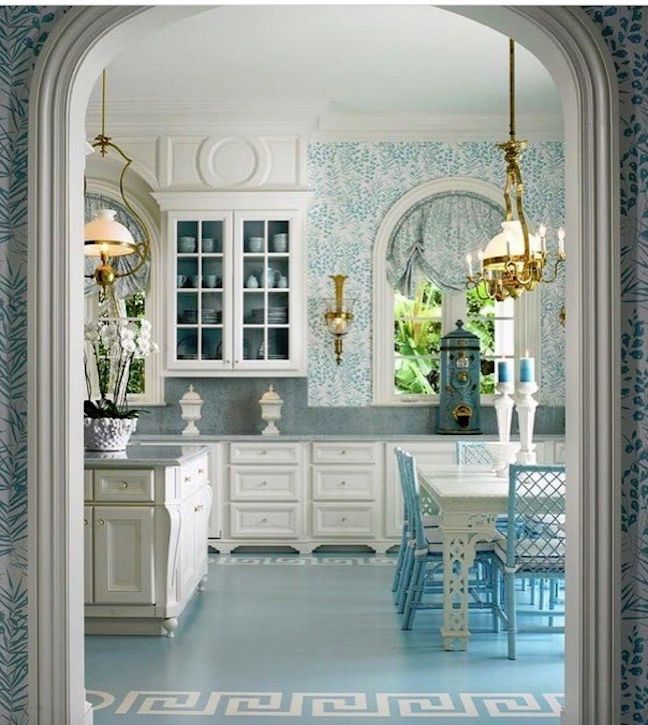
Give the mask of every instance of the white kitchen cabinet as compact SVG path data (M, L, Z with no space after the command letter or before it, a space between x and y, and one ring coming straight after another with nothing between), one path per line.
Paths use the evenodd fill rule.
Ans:
M431 436L398 441L346 440L324 437L311 441L278 437L273 439L258 436L245 440L224 438L209 444L210 477L214 484L215 502L209 534L211 545L222 553L229 553L242 547L288 546L302 553L308 553L323 545L365 545L381 553L395 546L400 538L403 512L402 497L395 463L394 450L398 445L414 454L419 463L446 465L456 462L456 438ZM564 441L548 438L537 440L538 461L550 463L564 452ZM172 445L171 438L166 438L166 445Z
M93 545L94 594L93 604L154 604L154 508L150 506L134 507L101 505L93 507L94 540Z
M85 596L86 634L166 634L173 637L181 612L207 575L208 533L212 496L208 478L209 465L208 449L200 446L132 446L122 467L116 460L86 457L86 495L91 495L84 508L85 528Z
M266 192L224 193L154 193L166 218L166 281L168 296L166 334L166 373L170 375L214 376L303 375L306 371L305 338L306 320L304 230L306 205L310 195L303 192L270 193Z

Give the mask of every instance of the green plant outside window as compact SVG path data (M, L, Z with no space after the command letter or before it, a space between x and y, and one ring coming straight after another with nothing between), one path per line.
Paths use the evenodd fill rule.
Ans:
M131 363L129 379L127 389L127 394L144 394L145 390L145 360L142 358L134 358ZM125 299L126 316L130 318L145 318L145 293L141 290L134 293Z
M430 281L424 281L419 285L413 298L406 297L398 293L394 294L394 341L395 363L394 382L396 395L430 395L439 393L439 357L442 332L442 291ZM494 301L482 302L473 291L466 293L467 309L467 328L480 338L482 359L481 370L481 394L490 394L494 393L495 309Z

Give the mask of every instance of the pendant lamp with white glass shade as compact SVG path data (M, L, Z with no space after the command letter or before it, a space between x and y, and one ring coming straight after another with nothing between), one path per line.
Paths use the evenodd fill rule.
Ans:
M102 76L102 124L101 133L96 136L92 144L92 149L99 149L101 156L105 157L109 150L114 151L124 162L118 181L121 199L124 205L136 220L144 232L144 240L136 242L127 227L116 220L116 211L111 209L100 209L96 211L93 218L84 226L84 256L100 258L101 262L90 276L104 289L112 285L118 278L134 274L149 260L150 254L149 232L144 222L130 204L124 192L124 176L133 161L105 133L106 97L106 74L104 69ZM117 270L112 263L112 258L133 254L137 255L137 261L126 270Z

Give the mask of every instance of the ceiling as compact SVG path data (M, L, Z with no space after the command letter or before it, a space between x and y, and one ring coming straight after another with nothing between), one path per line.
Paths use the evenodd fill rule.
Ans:
M108 66L110 102L173 103L220 104L263 115L265 108L313 107L330 114L367 114L504 115L507 111L507 73L508 51L506 36L453 13L429 6L402 5L242 6L213 7L147 36ZM534 56L518 46L518 107L520 115L561 117L560 100L551 76ZM96 88L91 109L99 95Z

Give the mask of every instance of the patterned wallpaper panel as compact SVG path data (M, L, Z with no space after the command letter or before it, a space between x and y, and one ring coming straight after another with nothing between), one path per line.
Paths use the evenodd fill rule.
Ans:
M621 293L622 315L621 344L623 473L622 490L622 624L623 646L621 657L622 675L622 725L648 722L648 662L646 656L648 641L648 570L646 566L648 547L648 335L646 331L648 319L648 12L645 7L609 6L587 8L588 13L599 27L615 63L619 88L621 177Z
M0 6L0 421L0 579L0 723L27 723L27 463L26 416L27 412L27 195L28 103L31 78L35 60L56 18L62 14L63 8Z
M502 154L495 144L482 142L449 143L441 142L321 142L309 145L308 160L311 186L315 194L309 216L308 248L309 258L309 404L313 406L367 406L371 401L372 258L374 242L379 226L390 207L404 194L420 184L433 178L449 176L470 176L502 186L504 170ZM550 229L549 236L564 222L564 161L562 144L556 141L531 144L523 158L527 213L532 222L545 222ZM557 317L564 298L563 279L554 284L542 286L542 356L541 401L547 405L564 405L564 332ZM347 295L357 299L353 329L345 339L344 364L338 367L330 351L331 343L321 322L322 298L332 294L328 274L348 273Z

